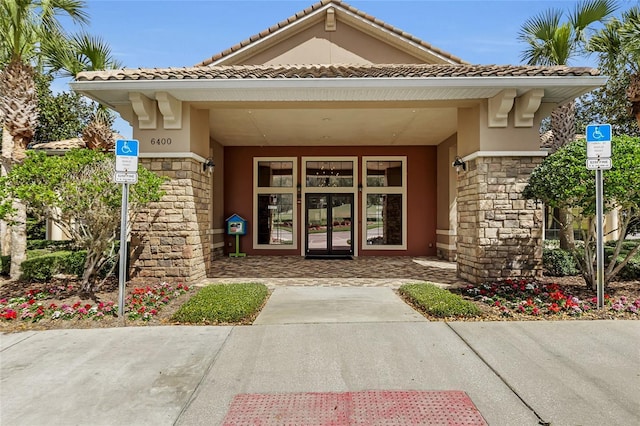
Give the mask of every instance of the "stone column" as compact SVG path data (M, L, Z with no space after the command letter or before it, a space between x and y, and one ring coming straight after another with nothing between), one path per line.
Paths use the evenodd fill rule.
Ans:
M467 162L467 171L458 175L458 209L457 251L458 276L473 283L479 283L503 278L526 277L540 277L542 273L542 206L536 206L536 202L523 199L521 194L533 169L542 162L542 157L521 157L517 156L487 157L473 155Z
M160 202L156 203L141 213L132 227L132 241L137 233L141 237L132 242L132 253L131 257L132 277L146 278L150 277L173 282L196 282L206 277L206 271L210 268L211 256L211 237L209 215L211 200L211 178L202 166L202 162L192 158L141 158L140 163L150 170L169 179L162 187L166 193Z

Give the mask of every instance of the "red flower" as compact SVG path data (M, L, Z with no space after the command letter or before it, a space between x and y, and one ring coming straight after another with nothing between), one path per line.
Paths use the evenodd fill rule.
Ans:
M18 318L17 317L17 312L13 310L9 309L1 314L0 315L2 318L9 320Z
M554 302L549 306L549 310L555 313L558 313L560 310L560 306L558 306L558 304Z
M30 299L28 302L29 305L33 305L35 302L35 300L34 299Z

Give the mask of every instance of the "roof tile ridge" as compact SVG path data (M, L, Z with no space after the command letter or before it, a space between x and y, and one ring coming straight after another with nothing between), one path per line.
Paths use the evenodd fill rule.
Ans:
M346 9L367 20L388 30L391 31L404 38L419 44L433 51L460 63L468 63L457 56L438 48L431 44L412 34L402 30L399 28L369 14L359 9L339 0L339 4Z
M417 37L363 11L341 0L320 0L303 10L295 13L295 14L260 32L251 36L244 40L194 65L197 66L208 66L218 60L278 31L283 28L327 5L333 4L342 8L372 23L390 31L405 39L418 44L432 51L456 62L463 64L468 63L457 56L443 50Z
M194 66L207 66L220 59L236 51L285 27L319 9L327 4L334 3L339 4L342 2L335 0L321 0L303 10L295 13L295 14L260 32L251 36L244 40L196 64Z

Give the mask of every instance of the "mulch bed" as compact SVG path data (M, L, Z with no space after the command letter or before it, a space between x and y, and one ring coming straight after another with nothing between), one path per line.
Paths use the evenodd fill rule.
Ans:
M44 318L37 322L33 322L22 320L0 320L0 332L14 332L30 330L101 328L128 326L147 326L172 325L177 323L171 321L172 314L196 292L192 290L176 298L170 300L168 304L162 306L157 315L152 317L148 321L123 319L112 316L106 316L98 320L90 318L65 320ZM98 292L88 293L77 290L79 286L79 281L68 278L58 278L46 283L35 283L13 282L6 280L0 280L0 299L4 298L21 297L31 290L38 291L44 290L53 286L73 286L75 291L65 293L56 297L49 298L44 300L47 305L54 303L59 306L66 304L73 304L79 301L82 305L87 304L95 305L100 302L118 302L119 294L119 288L117 279L113 279L106 282ZM137 283L129 283L126 288L125 297L130 296ZM145 283L138 283L137 287L144 287Z
M176 324L170 320L174 312L197 291L192 288L189 292L171 300L159 310L157 315L146 321L140 320L121 319L111 316L106 316L98 320L90 318L69 320L44 318L37 322L18 320L0 320L0 332L14 332L32 330L94 328L130 326L155 326ZM119 294L117 279L109 281L98 291L91 294L80 292L78 282L68 278L59 278L47 283L29 283L0 280L0 299L24 296L30 290L38 291L55 286L73 286L74 290L43 300L48 305L53 303L57 305L77 303L94 305L100 302L117 302ZM478 302L483 314L475 318L437 318L426 315L428 319L435 321L486 321L559 320L622 319L639 320L640 316L628 312L592 311L577 317L568 315L536 316L517 314L506 317L496 308ZM542 281L558 283L565 294L569 294L585 300L595 297L596 292L587 288L581 277L545 277ZM611 282L605 291L613 298L626 297L631 300L640 299L640 281ZM127 295L130 295L135 287L143 287L150 283L134 282L127 285Z

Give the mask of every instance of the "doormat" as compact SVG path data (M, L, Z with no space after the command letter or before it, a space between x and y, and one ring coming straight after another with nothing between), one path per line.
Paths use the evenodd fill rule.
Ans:
M462 391L360 391L362 392L326 393L258 394L240 394L235 397L223 423L224 426L269 426L273 425L306 426L379 426L385 425L404 426L432 425L463 426L486 426L487 424L467 394Z

